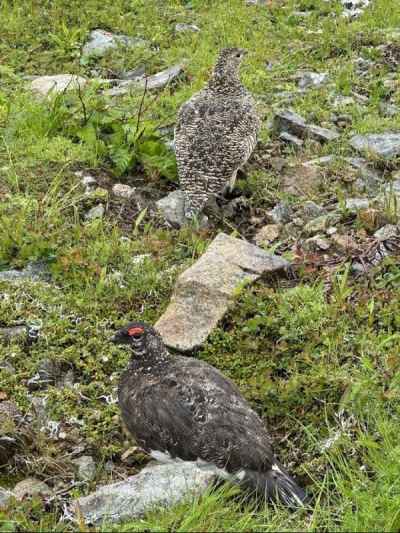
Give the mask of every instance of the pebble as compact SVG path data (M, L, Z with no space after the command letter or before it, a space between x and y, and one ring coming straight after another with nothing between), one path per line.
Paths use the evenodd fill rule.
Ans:
M284 202L280 202L271 210L267 213L272 220L276 224L284 224L291 221L293 214L292 208L288 204Z
M352 211L357 211L362 209L366 209L369 207L370 203L368 199L360 198L349 198L345 200L345 206L347 210Z
M115 196L122 198L129 199L133 197L136 191L135 188L132 187L126 184L118 183L113 186L112 191Z
M256 234L254 240L257 245L267 244L272 242L278 238L281 230L281 225L277 224L269 224L261 228Z
M177 23L175 26L175 31L179 33L184 32L198 32L201 30L197 26L193 24L181 23Z
M387 224L375 232L374 235L375 238L380 241L384 241L393 238L398 238L400 234L399 227L395 225L389 224Z
M51 495L51 491L48 485L44 482L35 478L26 478L16 484L12 492L15 495L16 499L20 501L28 497L38 496L42 496L46 497Z
M326 72L322 73L309 72L305 72L302 76L298 82L299 89L315 88L319 87L326 83L328 79L328 75Z
M96 219L100 219L103 218L105 212L105 208L102 204L98 204L90 209L85 215L85 220L88 221L92 221Z
M91 481L95 479L96 473L96 464L92 456L88 455L84 455L77 458L72 461L77 468L77 478L82 481Z

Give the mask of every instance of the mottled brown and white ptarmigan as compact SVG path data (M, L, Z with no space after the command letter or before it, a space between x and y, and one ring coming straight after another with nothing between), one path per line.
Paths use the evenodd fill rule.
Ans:
M185 194L185 216L191 218L201 212L210 197L219 193L228 183L233 190L237 172L247 161L256 145L260 122L256 112L254 99L241 82L239 76L239 68L246 51L239 48L226 48L221 51L210 79L204 89L194 95L180 108L175 129L175 147L180 185Z
M214 367L201 360L182 356L174 356L168 352L159 334L149 325L134 321L118 331L112 339L115 343L128 345L132 354L130 361L120 380L118 395L123 421L139 445L158 460L168 462L175 458L213 466L220 477L238 482L266 500L280 500L289 507L302 506L305 500L305 493L294 481L275 457L271 447L269 435L262 421L242 396L237 387Z

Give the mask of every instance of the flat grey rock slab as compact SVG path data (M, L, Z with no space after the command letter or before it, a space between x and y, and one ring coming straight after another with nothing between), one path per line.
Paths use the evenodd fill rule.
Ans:
M121 96L128 93L131 90L143 90L145 86L149 90L161 89L163 88L182 74L184 65L178 64L150 76L143 76L139 78L131 80L125 80L120 82L114 87L105 91L108 96Z
M85 522L96 526L114 523L143 516L147 512L154 509L167 508L203 493L215 478L215 469L200 467L195 462L175 462L145 468L139 474L130 477L123 481L101 487L91 494L74 500L71 507L72 515L76 517L76 512L79 511Z
M110 49L114 49L120 47L129 47L146 44L143 39L131 37L124 35L116 34L100 29L95 29L90 32L88 40L82 49L82 58L94 56L100 57L106 53Z
M87 84L88 80L80 76L69 74L61 74L57 75L40 76L34 79L30 84L32 91L43 97L71 90L77 90L78 88L82 88Z
M232 304L237 290L245 283L253 282L265 273L279 270L288 267L289 263L283 258L269 254L260 248L245 241L220 233L214 240L200 259L179 276L168 308L156 324L156 328L161 334L166 345L183 352L192 350L201 346Z
M353 136L350 140L351 146L358 151L372 154L386 159L390 159L400 155L400 134L389 133L387 134L377 134L359 135Z

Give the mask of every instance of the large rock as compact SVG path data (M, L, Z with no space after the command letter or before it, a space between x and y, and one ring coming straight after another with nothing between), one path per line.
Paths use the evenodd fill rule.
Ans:
M97 526L107 523L114 523L143 516L147 512L158 508L168 508L180 502L203 493L215 478L215 471L211 468L201 468L194 463L188 462L178 462L147 467L138 474L120 482L101 487L95 492L87 496L79 498L72 503L72 514L76 516L77 510L85 522Z
M390 159L400 155L400 134L386 133L388 134L378 134L358 135L354 136L350 139L350 143L353 148L361 152L371 153L373 155L386 159Z
M42 96L48 96L71 90L77 90L78 88L82 88L87 84L87 80L82 77L70 74L61 74L57 75L40 76L34 79L31 83L31 89L36 93Z
M82 57L85 58L94 56L99 57L103 56L108 50L120 47L130 47L144 44L143 39L130 37L125 35L114 34L110 32L100 29L95 29L90 32L88 42L83 46L82 53Z
M275 271L289 266L288 262L280 257L268 254L263 250L245 241L220 233L213 241L204 255L193 265L179 276L175 288L170 304L165 312L156 325L166 344L171 347L181 351L189 351L202 345L234 300L235 293L244 283L252 282L260 277L263 273Z

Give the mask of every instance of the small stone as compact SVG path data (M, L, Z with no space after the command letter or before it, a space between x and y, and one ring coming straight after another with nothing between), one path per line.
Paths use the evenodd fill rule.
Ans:
M124 72L120 74L120 79L125 80L137 80L135 81L142 79L145 75L145 67L144 65L140 65L134 69Z
M112 191L115 196L122 198L129 199L133 197L136 191L135 188L132 187L128 185L120 183L118 183L113 186Z
M87 41L82 50L82 58L85 59L91 57L102 57L108 50L120 47L131 47L141 45L142 47L145 43L142 38L131 37L124 35L116 34L100 29L95 29L90 32L88 41Z
M95 178L89 175L85 175L87 176L83 176L81 180L82 184L88 193L89 190L90 191L91 191L97 187L97 182Z
M400 113L400 108L397 106L393 104L386 102L381 102L379 105L379 109L381 113L384 117L388 117L391 118L399 115Z
M325 212L324 208L312 201L306 201L303 205L300 211L301 211L303 217L307 220L314 219L324 214L325 214Z
M304 221L303 219L299 217L295 217L292 222L295 226L299 227L303 227L304 225Z
M337 233L333 235L332 234L331 239L335 245L340 251L345 252L353 252L357 250L357 245L353 238L351 236L338 234Z
M179 33L184 32L198 32L201 30L197 26L193 24L181 23L177 23L175 26L175 31Z
M296 113L288 110L284 110L276 113L273 120L273 128L279 133L286 132L290 133L295 136L300 138L304 137L304 133L307 127L305 119Z
M94 480L96 476L96 465L94 460L92 456L86 455L77 458L72 461L77 467L77 478L82 481L86 481L86 482Z
M183 72L183 64L179 64L152 75L138 79L122 81L115 86L104 93L109 96L121 96L127 94L132 90L138 90L143 91L144 87L149 90L162 89L173 81L180 77Z
M105 212L105 208L102 204L98 204L89 210L85 215L85 220L88 221L92 221L96 219L100 219L103 218Z
M281 227L279 224L270 224L266 225L257 232L254 239L255 243L259 246L263 244L268 244L272 242L278 238L280 233Z
M296 113L287 110L285 111L280 111L275 114L273 124L273 129L279 133L286 132L301 138L309 138L321 142L326 142L338 139L340 136L337 132L315 125L306 123L305 119Z
M171 226L175 227L179 227L183 226L186 222L184 211L185 201L185 195L182 190L177 190L170 193L165 197L157 201L156 204L157 207L162 214L165 219Z
M0 488L0 509L3 509L9 506L15 496L13 493L1 487Z
M0 281L7 281L11 282L18 281L48 281L50 276L46 263L39 261L28 263L26 267L22 270L16 270L0 271Z
M59 74L61 75L42 76L36 77L31 83L31 90L41 96L49 96L71 90L83 89L87 83L86 79L79 76L68 74Z
M334 99L333 104L332 104L334 108L344 107L350 105L354 105L355 101L353 97L339 95Z
M16 499L20 501L26 498L31 497L37 496L46 497L51 495L51 491L47 484L40 480L33 478L26 478L16 484L13 490L13 495L14 493Z
M299 80L298 85L300 89L315 88L319 87L326 83L328 79L328 75L329 74L325 73L305 72Z
M305 233L311 235L322 232L327 228L330 223L330 221L328 215L323 215L311 220L305 225L304 230Z
M279 139L297 148L301 148L303 146L304 142L303 140L296 136L291 134L288 132L283 132L279 134Z
M2 328L0 328L0 341L14 342L15 341L25 342L28 337L28 330L27 326L23 325L21 326L17 326Z
M72 387L74 383L74 370L68 363L53 359L47 358L39 363L37 372L33 377L29 379L27 383L29 390L33 391L35 390L47 388L49 385L53 385L60 389L66 387Z
M374 235L375 238L380 241L383 241L394 238L398 238L400 234L399 227L395 225L389 224L387 224L375 232Z
M322 143L327 142L333 141L339 139L340 135L335 131L315 125L311 124L307 126L307 136L310 138Z
M296 195L309 195L318 191L323 182L323 178L321 174L321 171L317 166L304 164L290 165L282 177L282 190L288 193Z
M400 155L400 134L386 133L388 134L380 134L358 135L354 136L350 139L350 143L353 148L361 152L370 153L375 156L381 157L384 159L391 159Z
M323 238L324 237L316 236L308 239L304 242L304 249L311 252L316 252L321 250L324 251L328 250L330 248L331 244L328 240Z
M335 234L336 232L337 234L337 228L335 227L330 227L326 229L325 233L329 236L331 236Z
M271 210L267 212L269 216L275 224L284 224L288 222L292 219L293 213L292 208L288 204L284 202L280 202Z
M366 209L369 207L369 203L370 203L368 199L360 198L347 198L345 202L345 208L350 211L358 211L362 209Z

